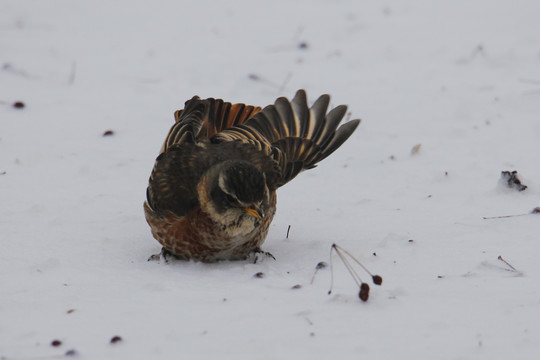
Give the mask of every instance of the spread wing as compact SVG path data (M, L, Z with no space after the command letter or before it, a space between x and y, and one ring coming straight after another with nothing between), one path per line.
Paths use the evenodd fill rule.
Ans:
M349 121L339 126L348 108L344 105L339 105L327 113L330 97L326 95L319 96L311 108L308 107L305 90L299 90L291 102L283 97L278 98L274 104L266 107L245 122L224 130L213 136L211 142L216 143L238 141L255 144L273 158L279 166L280 174L276 181L275 187L281 186L291 180L303 170L313 168L319 162L331 154L349 138L360 123L359 119Z

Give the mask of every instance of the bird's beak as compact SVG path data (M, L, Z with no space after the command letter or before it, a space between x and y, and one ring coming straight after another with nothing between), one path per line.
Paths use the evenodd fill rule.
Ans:
M245 207L243 210L248 214L258 219L263 219L261 218L265 215L264 214L262 210L255 206L251 206L253 207Z

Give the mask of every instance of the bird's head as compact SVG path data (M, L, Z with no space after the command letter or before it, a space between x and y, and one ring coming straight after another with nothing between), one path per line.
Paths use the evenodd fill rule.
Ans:
M201 202L201 209L208 213L213 220L224 227L227 231L236 234L242 233L247 234L260 224L265 216L269 206L269 190L266 183L266 177L262 171L247 161L226 161L215 166L209 170L206 176L206 184L205 189L199 189L199 199L206 199L206 203Z

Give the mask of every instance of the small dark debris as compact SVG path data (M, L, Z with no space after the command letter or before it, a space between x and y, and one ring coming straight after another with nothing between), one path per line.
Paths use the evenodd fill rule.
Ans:
M286 234L286 238L288 239L289 238L290 228L291 230L291 225L288 225L287 233Z
M120 336L115 336L111 338L110 343L112 344L117 343L123 340L122 339Z
M8 172L5 171L0 171L0 175L4 175Z
M310 337L314 337L315 335L315 333L314 332L310 332Z
M325 262L319 262L316 266L316 268L317 270L322 269L328 266L329 265Z
M408 241L409 243L413 243L415 241L413 239L409 239Z
M63 345L61 344L63 343L59 340L56 339L51 342L51 346L56 347Z
M266 275L262 272L257 272L254 276L254 277L258 278L262 278Z
M540 207L537 207L535 208L531 211L531 214L540 214Z
M374 253L371 255L376 256L377 256L376 252L372 252Z
M438 275L437 278L441 279L444 277L442 275Z
M298 44L298 48L301 49L307 49L309 47L307 43L308 42L301 42Z
M103 134L104 138L106 136L110 136L114 135L114 131L112 130L106 130Z
M517 171L513 170L515 171L509 172L511 171L502 171L501 174L501 179L506 182L507 187L516 189L516 190L520 191L524 191L528 187L525 185L523 185L517 176Z
M73 356L77 355L77 351L75 349L71 349L67 351L66 350L65 356Z
M12 105L14 108L21 109L25 107L25 106L24 102L20 101L17 101L12 104Z
M421 144L416 144L416 145L412 147L411 151L411 155L415 155L419 153L421 148Z
M70 314L72 313L76 310L74 309L70 309L65 313Z
M256 74L248 74L248 78L254 81L259 81L262 79Z
M292 285L291 289L300 289L302 286L299 284L297 284L293 286Z

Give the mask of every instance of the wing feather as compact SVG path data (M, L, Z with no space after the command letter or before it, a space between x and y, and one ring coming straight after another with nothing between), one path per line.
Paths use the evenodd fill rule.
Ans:
M339 148L352 134L361 120L352 120L339 127L347 110L345 105L338 106L327 113L330 100L329 95L321 95L309 109L307 102L307 98L304 90L299 90L291 102L283 97L278 98L273 105L269 105L239 126L235 126L215 135L212 139L213 142L233 141L258 142L265 153L271 154L281 169L281 175L276 186L281 186L291 180L302 170L313 168L316 164Z
M195 143L200 141L204 142L218 133L228 128L242 124L254 114L260 111L260 107L242 104L232 104L219 99L210 98L202 100L197 96L195 96L185 103L184 109L175 112L175 123L171 128L165 140L160 153L166 152L170 148L174 146L179 146L187 142L191 143Z

